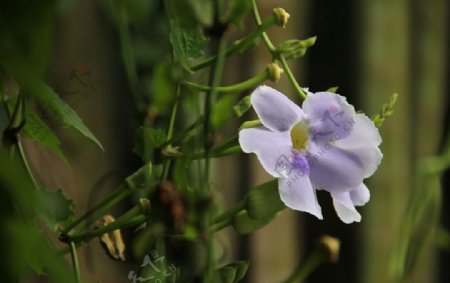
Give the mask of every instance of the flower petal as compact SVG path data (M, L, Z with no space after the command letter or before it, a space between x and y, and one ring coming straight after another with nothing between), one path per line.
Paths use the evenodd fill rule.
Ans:
M291 172L287 178L282 178L278 179L279 189L280 193L280 197L287 207L295 210L307 212L315 216L319 219L323 219L321 208L318 203L316 193L307 175L302 173L298 170L296 170Z
M307 116L313 140L320 143L326 143L344 138L351 134L354 122L355 111L353 106L347 103L346 98L342 96L329 92L318 92L308 96L304 102L302 107Z
M350 194L351 199L354 205L358 206L362 206L366 204L369 201L370 197L370 192L366 186L366 185L362 183L356 189L349 192Z
M355 208L350 196L350 192L340 192L338 193L334 192L332 193L331 193L333 200L333 204L337 213L339 217L343 222L348 224L354 222L360 222L361 220L361 216Z
M310 168L310 179L314 186L331 192L343 192L355 189L361 184L366 175L368 165L364 163L366 159L361 158L362 153L341 149L328 144L322 145L311 142L308 147L307 157Z
M365 114L357 113L354 119L353 129L349 136L343 139L336 141L335 143L338 147L343 148L359 148L378 147L382 141L378 128L376 128L372 120L370 120Z
M289 132L274 132L262 126L261 127L242 129L239 133L239 142L243 151L247 153L255 153L265 170L271 175L275 177L282 177L287 173L284 173L283 165L286 166L290 166L288 161L292 149ZM289 167L285 169L291 169Z
M294 103L283 94L272 88L263 85L257 88L251 95L251 102L259 118L264 126L274 131L287 131L298 121L303 117L303 112L299 106Z

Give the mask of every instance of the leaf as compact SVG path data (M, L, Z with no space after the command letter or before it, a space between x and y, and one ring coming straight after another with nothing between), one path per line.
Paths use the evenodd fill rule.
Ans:
M32 139L38 142L48 149L54 153L60 158L67 164L69 164L63 153L60 147L60 140L46 124L45 124L34 110L28 107L27 106L26 113L26 123L23 129L22 128L23 137Z
M271 222L275 217L275 215L272 216L274 217L269 218L256 220L249 217L248 213L245 209L236 215L233 220L233 224L232 224L237 233L242 234L248 234L263 227L267 224Z
M151 98L152 106L156 107L157 111L162 114L167 115L170 111L176 96L176 82L172 74L172 70L171 65L168 60L162 60L154 69L153 77L151 87L151 91L152 93Z
M337 90L340 88L337 86L333 86L335 87L329 87L331 88L327 89L328 92L337 93Z
M252 5L251 0L234 0L232 4L231 10L229 18L229 21L235 24L236 26L241 27L243 26L243 23L247 14L251 11Z
M135 142L133 152L137 154L146 162L154 160L154 152L156 148L163 144L166 140L166 136L164 132L160 129L151 128L145 127L139 127L135 134Z
M177 60L183 64L186 60L195 59L203 55L203 51L208 40L205 38L199 25L191 27L181 25L179 21L172 21L171 24L170 39L173 49L174 56Z
M241 130L242 129L258 127L262 125L261 121L259 119L257 120L245 121L240 127L239 129Z
M273 180L256 187L249 192L245 198L246 208L249 217L255 220L272 219L277 213L285 208L285 204L281 201L278 190L278 184L277 180Z
M234 279L236 276L236 269L231 267L226 266L221 268L218 271L218 277L215 281L221 280L219 281L222 283L231 283L235 282Z
M223 281L226 282L239 282L245 275L248 269L249 263L248 261L238 261L234 262L219 268L217 270L222 276L222 278L229 278L232 280L230 281ZM231 274L233 274L232 278L231 279Z
M74 204L73 200L67 198L61 189L55 190L44 189L37 192L38 200L38 208L44 220L49 227L54 231L58 233L62 231L64 224L72 220L74 215Z
M234 106L233 105L233 110L236 116L239 117L243 116L250 108L251 106L251 95L249 95L242 98L239 103Z
M3 61L4 65L8 71L14 78L18 82L24 93L33 95L51 118L60 126L66 128L72 126L85 136L94 142L103 150L104 150L100 142L86 126L74 110L68 105L46 84L35 76L27 69L22 66L27 66L23 62L7 61Z
M235 93L236 94L229 94L225 95L214 104L212 108L211 121L211 126L213 130L216 130L224 126L230 119L232 115L232 113L230 110L236 102L237 98L239 94Z

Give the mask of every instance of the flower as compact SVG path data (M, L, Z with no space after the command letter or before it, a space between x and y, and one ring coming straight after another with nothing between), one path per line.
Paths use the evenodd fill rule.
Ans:
M251 94L251 103L262 123L259 127L243 129L239 132L239 144L245 153L255 153L263 167L269 174L278 179L280 197L287 207L296 210L308 212L323 220L321 208L317 201L316 190L325 190L331 194L336 212L344 223L360 222L361 216L354 207L366 204L371 195L363 180L371 176L377 169L383 156L378 147L381 142L381 137L373 122L364 114L356 113L353 106L348 104L345 97L329 92L309 93L301 108L281 93L267 86L260 86Z

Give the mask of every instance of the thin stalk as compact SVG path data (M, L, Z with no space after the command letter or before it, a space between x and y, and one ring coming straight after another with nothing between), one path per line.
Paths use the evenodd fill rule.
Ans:
M204 120L204 116L202 115L194 122L186 128L170 139L169 139L161 145L160 144L160 148L163 148L180 140L181 140L186 137L186 135L199 126L203 124Z
M276 49L265 32L262 32L261 35L266 46L271 53L273 53L277 50ZM261 25L261 19L257 6L256 0L252 0L252 9L255 21L256 21L257 25Z
M315 248L317 249L313 251L313 253L309 255L305 262L301 263L297 268L290 276L289 278L282 282L285 283L295 283L302 282L306 278L322 264L327 261L326 260L326 256L320 248Z
M138 226L147 221L147 215L139 215L133 217L130 219L119 219L106 226L89 231L78 235L74 235L70 237L71 243L77 243L86 242L93 238L98 237L113 231L119 229Z
M238 203L228 210L224 212L215 218L211 227L211 231L217 232L227 227L232 224L233 221L235 216L241 211L245 209L245 201L243 200Z
M178 84L176 97L172 108L170 117L169 124L167 131L167 141L168 141L172 138L173 134L176 117L176 114L178 109L179 99L180 101L181 86L179 85ZM168 176L171 163L171 159L165 159L163 165L163 171L161 176L161 180L166 180Z
M257 28L243 38L235 42L230 48L226 50L225 54L225 58L233 55L239 52L244 48L252 44L252 42L256 40L262 34L271 27L276 24L276 18L272 15L263 22L259 24ZM190 67L191 71L197 71L203 68L208 66L217 60L217 55L209 57L197 64Z
M76 246L74 242L71 242L69 243L71 256L73 267L76 280L77 283L80 283L81 281L80 271L79 262L78 260Z
M249 79L240 83L228 86L219 86L215 88L218 93L237 93L251 88L258 85L270 78L268 69L264 71ZM183 84L188 87L195 90L200 91L211 91L211 87L206 85L202 85L187 81L184 81Z
M288 77L289 81L291 82L295 89L297 93L303 101L304 100L306 99L306 95L305 93L299 85L293 74L290 69L283 54L281 54L278 56L279 58L280 63L281 61L282 67Z
M243 200L241 201L228 210L224 212L218 216L214 218L214 224L217 224L226 220L230 218L233 218L236 214L245 209L245 203Z
M279 54L278 50L275 47L265 32L264 31L261 35L264 41L267 48L272 54L272 56L281 62L283 69L286 73L288 77L288 78L294 87L296 91L302 100L306 99L306 95L299 85L292 73L285 59L283 54ZM252 0L252 8L253 14L255 21L258 25L261 24L261 20L257 5L256 0Z
M128 196L134 191L126 185L121 185L115 192L108 197L95 207L87 212L85 214L69 225L66 228L61 234L63 238L69 234L71 230L83 222L87 222L86 224L92 223L92 221L103 215L105 213L111 208L119 202Z
M139 115L142 111L142 107L138 92L138 76L136 67L135 62L133 58L133 53L132 48L130 44L131 40L127 24L127 17L124 5L119 4L118 10L119 14L117 26L118 26L118 31L119 39L121 47L122 59L125 69L125 73L127 78L130 90L131 97L135 110Z
M16 145L18 149L19 154L23 164L34 186L37 190L40 190L40 187L37 182L33 174L26 157L22 144L18 136L17 138Z

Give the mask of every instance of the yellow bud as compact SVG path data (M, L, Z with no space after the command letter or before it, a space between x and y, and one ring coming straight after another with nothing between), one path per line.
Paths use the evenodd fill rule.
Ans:
M270 63L267 68L267 69L269 73L269 79L275 82L278 82L280 78L282 73L284 72L282 68L279 67L277 63Z
M287 24L290 14L286 12L283 8L275 8L273 11L273 15L274 15L277 21L277 24L283 28L285 28Z

